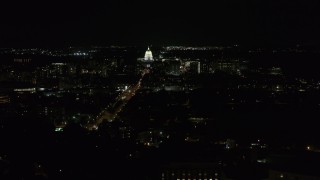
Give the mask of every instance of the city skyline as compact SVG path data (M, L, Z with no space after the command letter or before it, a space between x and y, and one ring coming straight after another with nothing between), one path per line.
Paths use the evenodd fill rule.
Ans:
M7 179L13 177L23 177L27 179L57 179L70 178L95 179L144 179L167 180L188 178L197 180L224 179L270 179L303 177L311 176L319 179L317 160L320 150L317 121L320 111L319 105L320 77L316 67L313 76L307 76L311 69L303 71L302 62L308 64L306 60L318 59L320 52L300 46L268 49L261 48L247 49L239 46L221 47L206 47L172 46L144 48L111 46L107 47L49 49L43 48L0 48L0 57L2 64L0 68L0 140L1 144L0 155L0 179Z
M106 0L85 2L75 1L54 2L14 1L2 2L0 9L0 180L41 179L45 180L76 179L103 180L107 179L128 180L268 180L291 179L315 180L320 178L320 140L318 123L320 115L320 73L318 63L320 56L320 0L297 1L293 0L199 0L195 1L169 0L156 1L146 0Z

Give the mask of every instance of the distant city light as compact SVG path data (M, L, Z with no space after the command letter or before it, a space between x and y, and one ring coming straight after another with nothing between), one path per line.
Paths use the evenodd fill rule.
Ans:
M63 128L59 127L58 127L54 130L57 132L62 132L63 130Z

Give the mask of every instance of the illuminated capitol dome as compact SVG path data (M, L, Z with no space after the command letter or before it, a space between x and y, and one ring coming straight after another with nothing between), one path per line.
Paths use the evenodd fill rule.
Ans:
M152 53L149 47L148 46L147 52L146 50L144 60L147 61L153 61L154 60L153 57Z

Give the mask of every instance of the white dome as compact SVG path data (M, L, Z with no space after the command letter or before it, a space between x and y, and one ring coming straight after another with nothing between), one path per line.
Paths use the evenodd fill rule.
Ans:
M144 60L147 61L153 61L153 56L151 51L149 47L148 46L147 52L146 50Z

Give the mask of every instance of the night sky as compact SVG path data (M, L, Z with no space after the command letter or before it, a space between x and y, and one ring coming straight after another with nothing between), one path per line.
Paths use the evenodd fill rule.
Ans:
M140 45L150 44L157 45L208 45L231 44L270 45L305 44L318 44L320 37L320 0L303 0L298 1L286 0L233 0L205 1L199 0L187 2L179 0L175 1L165 0L158 1L134 0L109 0L101 2L92 1L78 2L45 1L39 2L12 2L2 3L0 7L0 46L4 47L47 46L57 47L70 45L75 46L103 45L114 44L127 45L125 44Z

